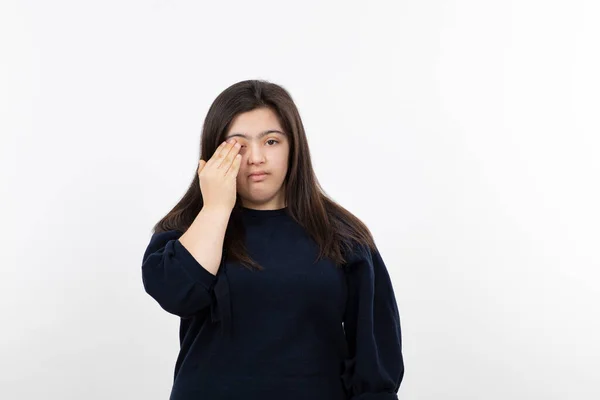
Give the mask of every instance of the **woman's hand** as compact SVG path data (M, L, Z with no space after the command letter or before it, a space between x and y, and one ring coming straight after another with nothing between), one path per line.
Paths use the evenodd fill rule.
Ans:
M237 188L236 179L240 168L241 158L239 151L241 147L233 138L228 142L223 142L208 161L200 160L198 170L199 182L204 204L204 207L215 208L223 208L230 212L236 204Z

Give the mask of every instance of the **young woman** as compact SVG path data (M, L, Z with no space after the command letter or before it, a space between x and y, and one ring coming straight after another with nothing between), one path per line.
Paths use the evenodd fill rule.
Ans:
M404 374L399 314L389 274L369 230L358 218L326 196L314 174L303 124L292 98L284 88L266 81L251 80L237 83L224 90L210 107L203 126L200 161L189 189L174 208L157 223L143 258L142 274L145 291L165 310L180 317L180 352L176 361L171 400L225 399L296 400L395 399Z

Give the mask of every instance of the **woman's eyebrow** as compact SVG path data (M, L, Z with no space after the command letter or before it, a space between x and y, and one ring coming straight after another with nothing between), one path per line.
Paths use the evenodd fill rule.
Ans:
M269 129L258 134L257 137L259 139L271 133L276 133L285 136L283 132L276 129ZM231 133L226 136L225 140L227 140L232 137L239 136L237 137L242 137L248 139L249 137L250 136L244 133L240 133L236 132L237 133Z

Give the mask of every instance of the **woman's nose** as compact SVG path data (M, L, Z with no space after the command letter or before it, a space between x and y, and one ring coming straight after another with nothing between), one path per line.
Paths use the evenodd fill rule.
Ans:
M246 156L250 162L259 162L263 160L264 159L264 155L260 147L254 146L248 146L246 149Z

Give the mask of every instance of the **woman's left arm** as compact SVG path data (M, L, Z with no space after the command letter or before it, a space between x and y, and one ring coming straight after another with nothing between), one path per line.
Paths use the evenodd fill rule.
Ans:
M397 395L404 373L400 320L398 309L390 276L378 250L374 251L365 246L360 246L350 262L345 266L348 288L348 299L344 321L344 328L348 345L349 357L345 362L345 370L342 377L351 400L397 400Z

